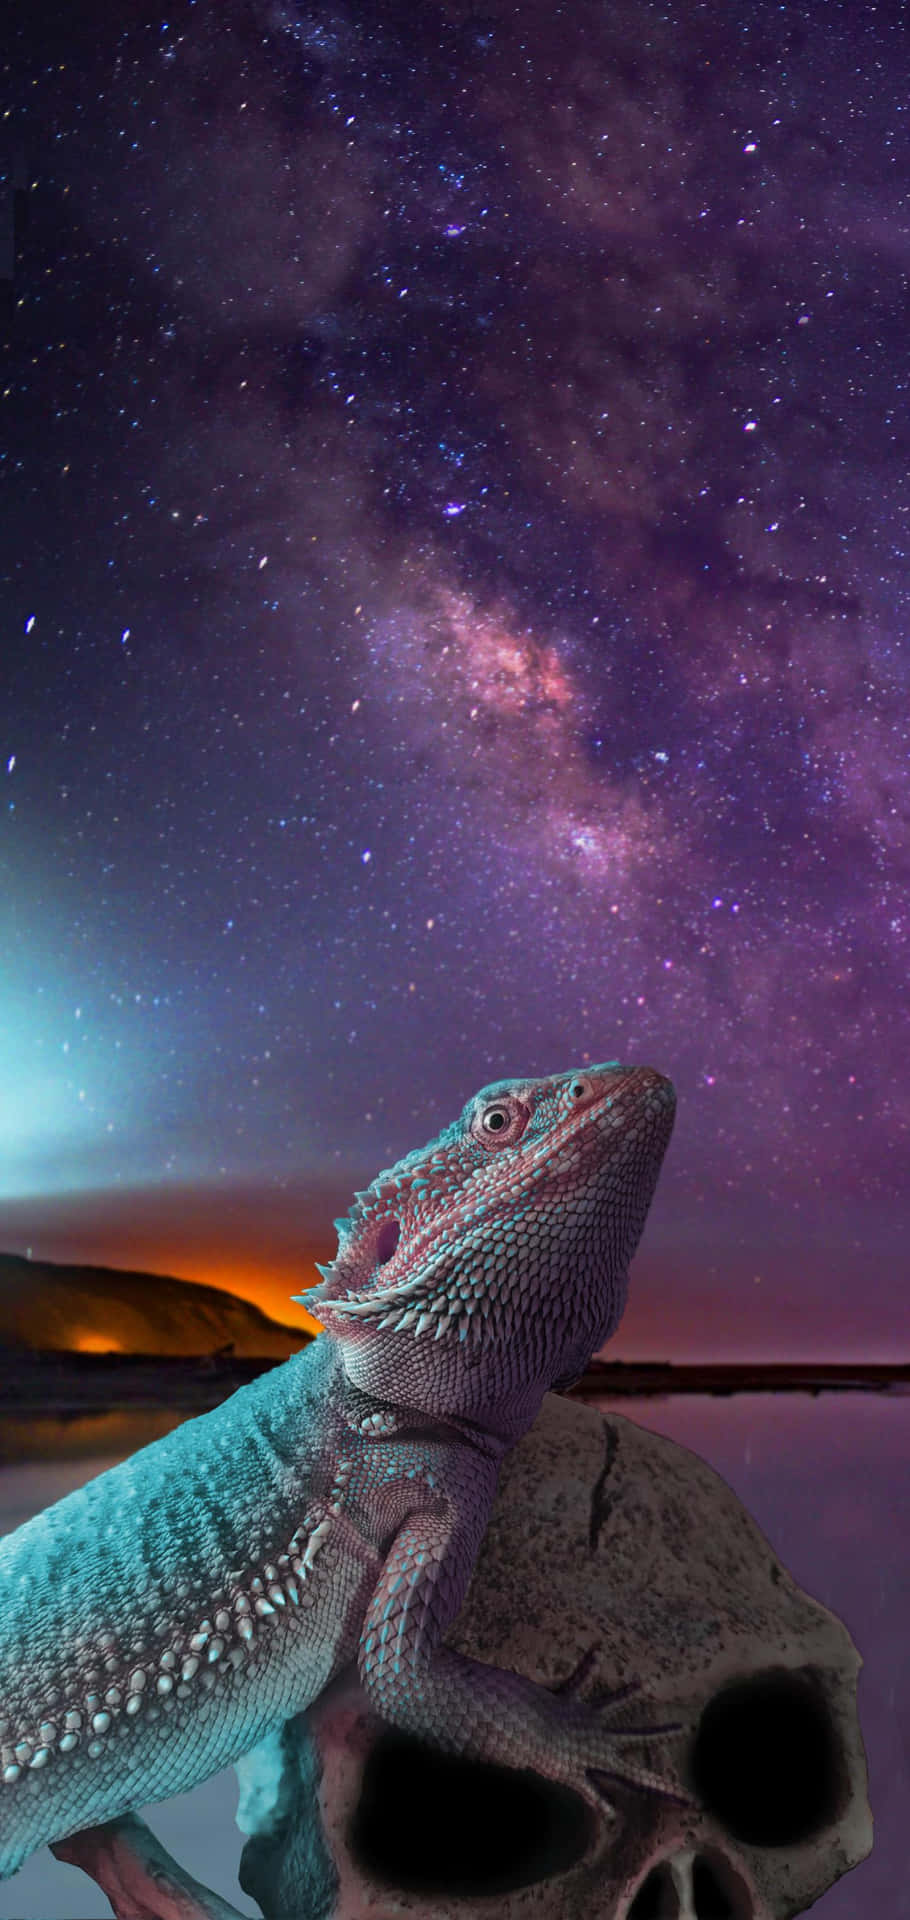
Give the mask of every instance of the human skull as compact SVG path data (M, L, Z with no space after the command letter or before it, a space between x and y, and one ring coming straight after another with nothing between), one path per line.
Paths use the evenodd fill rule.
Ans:
M550 1394L534 1427L504 1461L493 1514L462 1610L446 1637L448 1647L556 1688L581 1664L597 1694L636 1675L644 1685L632 1717L683 1721L692 1731L673 1751L692 1807L617 1787L612 1811L599 1815L573 1793L525 1770L508 1771L442 1755L382 1725L349 1670L316 1703L240 1764L241 1883L270 1920L388 1920L401 1914L443 1920L560 1916L560 1920L773 1920L802 1912L871 1849L871 1820L855 1693L860 1659L843 1624L797 1587L735 1495L714 1471L690 1451L629 1421Z

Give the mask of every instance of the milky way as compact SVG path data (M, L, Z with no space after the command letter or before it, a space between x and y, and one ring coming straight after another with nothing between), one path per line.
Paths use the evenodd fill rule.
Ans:
M708 7L545 5L208 6L88 8L50 29L35 9L8 60L4 158L18 251L9 305L3 477L4 1016L0 1116L6 1196L379 1166L431 1134L486 1079L618 1056L654 1062L678 1083L680 1115L659 1201L667 1234L684 1217L828 1222L862 1249L870 1218L906 1228L908 836L907 48L899 9Z

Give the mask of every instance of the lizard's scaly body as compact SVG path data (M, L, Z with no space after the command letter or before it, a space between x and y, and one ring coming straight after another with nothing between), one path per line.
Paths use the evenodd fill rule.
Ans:
M478 1093L451 1128L372 1183L339 1226L339 1252L322 1287L307 1295L327 1330L307 1350L71 1494L0 1542L0 1877L13 1873L34 1848L195 1785L316 1699L337 1672L355 1660L375 1709L393 1724L455 1752L506 1764L529 1763L596 1799L598 1768L657 1785L646 1769L617 1759L622 1732L577 1700L554 1696L518 1676L459 1657L439 1644L461 1605L490 1512L502 1457L532 1423L547 1389L575 1377L616 1326L625 1301L627 1263L638 1242L673 1123L674 1091L657 1073L610 1064L545 1079L501 1082Z

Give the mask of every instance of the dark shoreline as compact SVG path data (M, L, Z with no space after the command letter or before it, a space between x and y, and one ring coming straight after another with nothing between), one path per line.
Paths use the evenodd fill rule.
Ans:
M814 1396L826 1392L862 1391L910 1394L910 1362L895 1363L805 1362L652 1363L642 1362L594 1362L572 1391L578 1395L626 1395L651 1399L698 1394L726 1396L739 1393L762 1393L803 1392Z
M270 1358L240 1358L224 1353L196 1357L50 1352L8 1348L0 1353L0 1416L61 1418L116 1411L163 1410L204 1412L218 1405L231 1393L281 1362ZM695 1363L595 1361L570 1391L578 1397L662 1398L698 1394L726 1396L741 1393L910 1392L910 1362Z

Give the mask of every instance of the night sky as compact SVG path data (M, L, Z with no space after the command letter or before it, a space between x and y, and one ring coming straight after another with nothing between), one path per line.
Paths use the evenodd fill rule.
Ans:
M8 264L0 464L0 1246L222 1279L294 1321L288 1297L334 1247L330 1219L351 1188L432 1135L487 1080L617 1057L656 1065L677 1083L680 1110L616 1352L907 1357L910 866L908 755L910 55L902 6L593 3L245 4L52 8L36 0L7 35L0 127Z

